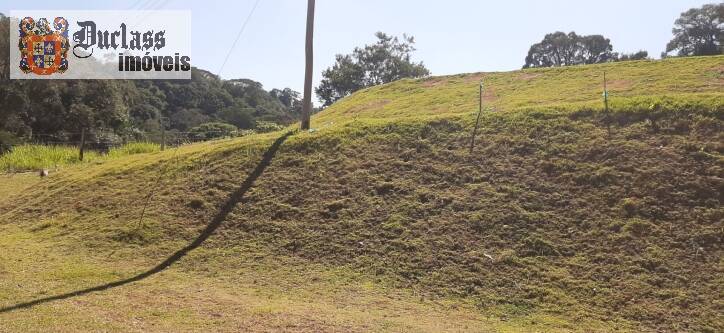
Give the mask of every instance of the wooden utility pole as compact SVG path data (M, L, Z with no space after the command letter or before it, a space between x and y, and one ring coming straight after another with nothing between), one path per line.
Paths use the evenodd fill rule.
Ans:
M84 155L85 137L85 128L82 128L81 131L81 138L79 152L79 160L82 161L83 161Z
M301 125L301 130L308 130L310 127L310 118L312 106L311 98L312 88L313 55L313 34L314 18L315 0L308 0L306 34L305 61L306 61L305 72L304 90L302 114Z
M471 155L472 153L474 148L476 133L479 126L479 123L482 111L483 91L483 82L481 79L479 86L479 111L476 120L475 126L473 130L471 141L470 152Z

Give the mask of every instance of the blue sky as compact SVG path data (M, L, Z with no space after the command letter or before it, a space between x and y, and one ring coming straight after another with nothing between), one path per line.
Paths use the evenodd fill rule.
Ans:
M658 57L670 38L674 20L686 9L717 1L677 0L617 0L599 1L549 0L545 1L523 0L492 1L476 0L417 1L413 0L317 0L315 32L315 87L321 78L321 72L333 63L335 53L349 53L354 47L373 42L376 30L399 35L405 33L415 36L417 43L414 59L423 61L434 75L484 71L506 71L520 68L530 45L541 40L546 33L558 30L567 32L573 30L580 34L602 34L611 40L615 50L621 52L647 50L651 56ZM306 0L261 0L221 74L223 78L250 78L261 82L266 89L290 87L301 92L303 86L304 48L304 32ZM192 14L192 64L217 73L242 23L252 8L254 0L130 0L96 1L91 0L31 1L0 0L0 12L7 14L10 10L31 9L69 9L106 10L111 9L190 10Z

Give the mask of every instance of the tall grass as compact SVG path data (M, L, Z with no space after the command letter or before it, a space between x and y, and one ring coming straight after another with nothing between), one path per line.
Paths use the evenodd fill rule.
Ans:
M113 148L108 152L107 157L111 158L115 158L134 154L147 153L153 152L160 151L160 145L155 143L147 142L134 142L132 143L128 143L122 146Z
M53 146L27 144L14 147L12 151L6 154L0 155L0 172L15 172L30 171L65 166L80 163L78 147L72 146ZM112 149L105 155L92 151L85 151L83 163L101 160L107 158L111 159L133 154L154 152L160 150L160 145L146 142L135 142L126 144L122 146Z
M11 152L0 156L0 170L7 172L11 172L35 170L73 164L80 162L78 148L71 146L51 146L26 144L14 147ZM84 161L90 161L98 158L98 154L94 152L86 152L84 155Z

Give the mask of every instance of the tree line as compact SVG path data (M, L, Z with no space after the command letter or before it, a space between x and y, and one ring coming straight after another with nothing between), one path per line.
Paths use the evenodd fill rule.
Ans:
M0 34L0 112L0 145L37 138L38 133L44 134L42 140L63 141L75 140L81 129L87 129L91 135L111 141L118 141L151 134L158 134L161 130L199 133L199 137L213 137L214 132L229 132L235 129L268 128L270 124L288 124L298 119L301 111L301 99L299 93L289 88L265 91L260 83L247 79L224 80L205 70L193 68L190 80L9 80L9 42L7 34ZM431 75L423 62L412 61L415 37L404 35L400 38L377 32L375 43L356 48L349 54L336 56L336 62L322 73L322 81L315 91L324 108L360 89L405 78L416 78ZM524 68L564 66L647 59L648 54L645 50L630 54L615 53L610 40L601 35L579 35L574 32L554 32L544 36L542 41L531 46L525 60ZM677 56L722 55L724 42L724 4L710 4L686 11L674 22L673 35L662 57L674 52ZM9 19L0 13L0 31L8 31Z
M159 137L163 127L167 134L175 132L198 133L196 137L211 137L214 131L236 129L268 129L270 124L288 124L297 120L300 114L301 104L299 93L289 88L265 91L261 83L247 79L223 80L211 72L192 67L191 80L9 80L9 42L7 33L0 35L0 132L0 145L16 144L23 142L62 142L77 141L81 131L86 130L87 139L109 142L119 142L146 137ZM0 31L8 31L9 19L0 13Z
M415 78L427 76L430 72L422 62L411 62L411 54L414 50L414 37L406 36L400 39L379 32L375 35L378 39L377 43L354 49L352 53L347 55L337 55L335 64L322 73L323 79L316 92L325 107L336 101L360 89L404 78ZM525 60L524 68L551 67L649 59L649 53L643 50L632 53L624 53L614 52L611 40L601 35L579 35L572 31L568 33L558 31L545 35L542 41L531 46ZM670 53L675 52L677 56L702 56L724 54L724 3L704 5L700 8L693 8L683 13L675 22L672 30L673 38L667 45L662 58L668 57Z

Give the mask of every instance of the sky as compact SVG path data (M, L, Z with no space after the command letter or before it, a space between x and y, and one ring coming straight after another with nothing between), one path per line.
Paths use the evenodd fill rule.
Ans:
M374 32L381 31L395 35L409 34L415 37L417 50L413 55L413 60L423 62L433 75L439 75L487 71L507 71L521 68L530 45L541 41L545 34L556 31L574 31L579 34L601 34L610 39L616 52L648 51L650 56L658 57L670 39L674 21L684 10L718 0L610 0L606 1L566 0L508 0L504 1L464 0L429 1L417 0L317 0L315 19L314 85L318 86L322 71L334 64L335 54L352 52L353 48L375 42ZM302 92L304 76L304 44L307 0L260 0L220 75L224 79L248 78L261 82L266 89L289 87ZM110 1L90 0L36 1L0 0L0 12L6 14L13 10L43 10L50 9L79 10L190 10L192 16L191 61L194 66L218 73L235 38L257 0L118 0Z

